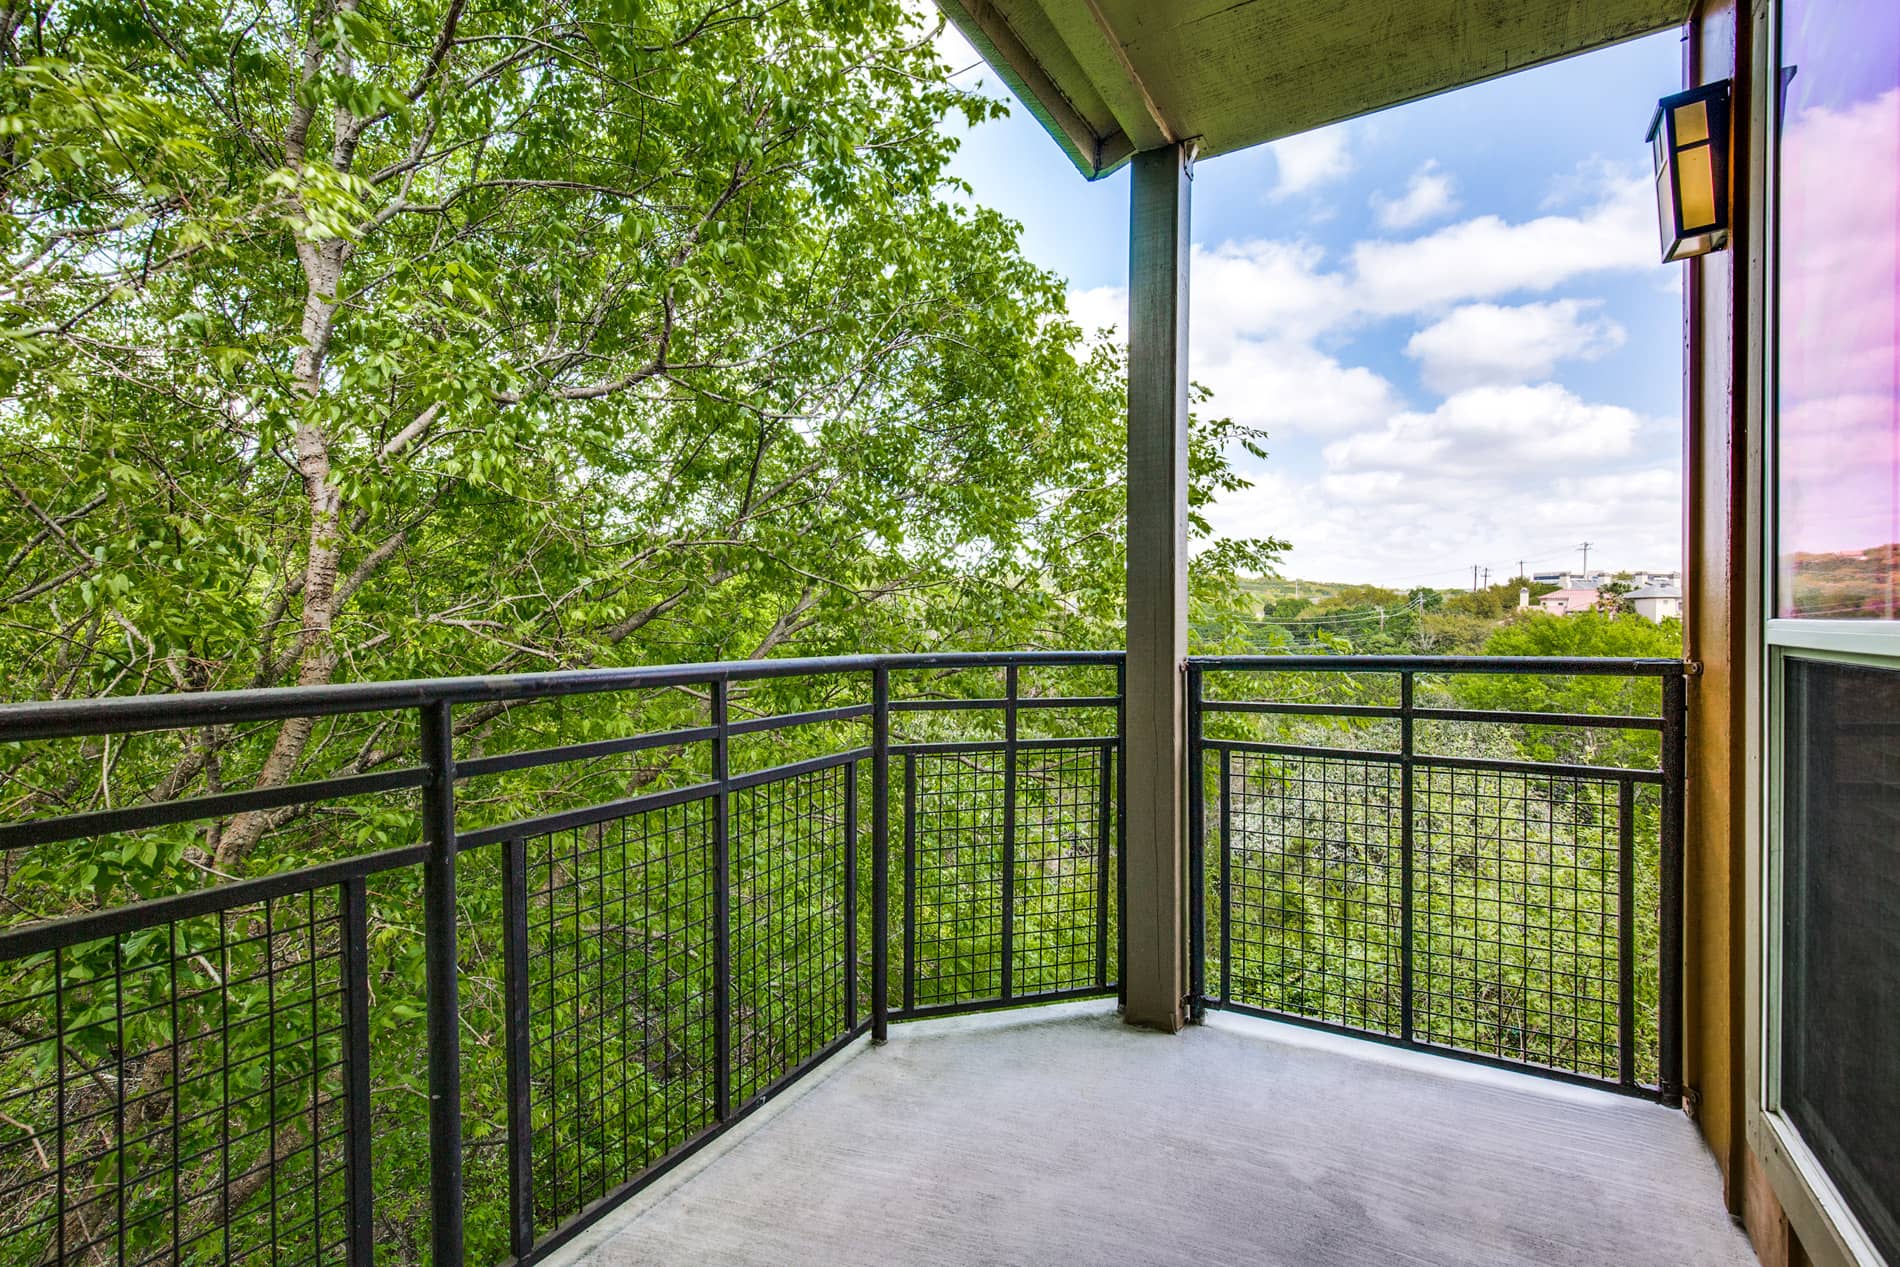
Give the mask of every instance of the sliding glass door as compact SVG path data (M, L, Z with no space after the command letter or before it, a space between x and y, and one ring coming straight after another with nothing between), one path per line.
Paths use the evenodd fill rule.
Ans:
M1773 573L1765 636L1764 898L1762 1107L1772 1130L1850 1256L1900 1265L1900 4L1837 0L1781 0L1772 116L1773 282L1768 543Z

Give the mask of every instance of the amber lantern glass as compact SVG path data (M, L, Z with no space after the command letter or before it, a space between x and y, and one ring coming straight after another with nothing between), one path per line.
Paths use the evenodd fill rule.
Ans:
M1728 152L1729 81L1720 81L1662 99L1651 122L1648 139L1651 144L1663 261L1670 262L1723 249L1729 239Z

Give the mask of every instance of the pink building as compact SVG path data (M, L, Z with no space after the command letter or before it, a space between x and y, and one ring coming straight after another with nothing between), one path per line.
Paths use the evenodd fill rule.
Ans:
M1567 588L1547 593L1536 600L1538 606L1550 614L1565 615L1596 609L1600 601L1599 592L1593 589Z

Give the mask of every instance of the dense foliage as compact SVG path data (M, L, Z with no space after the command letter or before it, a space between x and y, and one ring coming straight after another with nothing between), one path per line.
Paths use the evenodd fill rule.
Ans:
M0 12L0 699L12 701L849 651L1114 646L1121 644L1123 395L1119 354L1067 320L1061 281L1024 260L1010 222L969 202L946 176L945 115L987 118L997 105L958 91L896 0L565 0L533 8L442 0L49 0ZM116 1218L139 1253L181 1237L180 1262L216 1259L224 1234L306 1250L277 1220L336 1218L336 1122L303 1105L340 1079L338 1035L319 1015L339 994L339 893L334 887L8 962L0 1184L18 1196L6 1243L34 1260L58 1239L104 1260ZM538 838L530 854L539 1071L537 1091L550 1204L542 1228L702 1128L708 1111L707 808L703 798ZM809 967L843 935L844 792L868 800L857 768L832 765L733 798L733 918L743 929L736 1077L756 1090L830 1036L838 981ZM0 821L27 819L412 765L415 719L395 713L0 749ZM11 924L415 842L415 797L398 792L82 840L6 855L0 891ZM1431 592L1356 591L1257 617L1239 577L1271 566L1280 541L1208 541L1192 573L1197 634L1208 647L1650 654L1640 622L1527 617ZM427 1101L419 1041L424 969L415 868L399 867L366 885L379 1258L426 1258ZM1088 744L1019 767L1024 858L1018 933L1041 954L1025 988L1073 987L1096 947L1108 760ZM507 1243L500 850L465 855L461 891L470 1259L495 1261ZM918 900L929 1002L995 970L1003 770L989 758L953 761L918 845L949 878ZM705 779L707 745L684 743L463 783L462 828ZM682 689L456 713L463 756L701 724L706 694ZM1290 835L1247 845L1315 861L1316 884L1273 915L1293 946L1307 929L1364 924L1368 858L1342 855L1325 822L1288 821ZM1226 456L1263 438L1203 415L1190 449L1194 533L1211 498L1242 483ZM862 701L864 681L809 677L743 686L731 702L738 718ZM751 771L862 742L861 725L751 735L732 760ZM995 738L994 716L903 714L904 740ZM916 699L995 694L993 673L911 681ZM1031 694L1102 695L1110 671L1026 679ZM1470 696L1489 707L1639 707L1635 700ZM1063 740L1104 733L1102 710L1026 723ZM1365 740L1365 730L1302 722L1302 741ZM1295 693L1350 701L1354 688L1298 681ZM1480 741L1515 754L1547 741L1530 733ZM1471 818L1469 792L1430 809Z
M124 1L10 9L0 40L6 113L0 511L0 698L26 699L880 649L1115 645L1121 590L1121 388L1117 355L1065 319L1061 282L1024 261L1010 223L953 195L942 116L987 117L998 105L956 90L899 3L651 4L585 0L532 11L456 0L239 6ZM325 738L297 722L264 734L210 733L176 753L34 755L0 792L13 815L388 764L406 747L375 727ZM184 847L219 872L241 875L284 818L249 814ZM1212 420L1196 427L1196 504L1235 480L1224 448L1253 438ZM1272 542L1227 542L1202 570L1217 598L1222 571L1270 561ZM482 743L508 720L486 709L459 718L460 733Z
M896 0L563 0L541 7L445 0L52 0L0 10L0 695L8 701L872 650L1118 645L1123 569L1123 396L1119 353L1067 320L1061 281L1024 260L1013 227L948 180L946 114L985 119L1000 107L950 86L925 32ZM318 1041L259 974L336 958L334 892L292 926L260 910L13 963L11 999L59 982L80 1011L59 1037L40 1003L4 1006L18 1096L0 1138L19 1247L110 1236L114 1184L142 1166L185 1176L186 1188L133 1191L128 1218L182 1204L182 1236L207 1253L233 1210L264 1211L268 1156L309 1163L325 1128L269 1133L280 1054L334 1078L335 1035ZM0 819L15 820L402 767L416 759L413 717L374 716L10 747L0 755ZM7 856L0 893L13 923L414 842L414 796L389 794L79 841ZM418 1026L423 972L415 878L407 869L370 886L380 1243L385 1262L421 1257L427 1229ZM464 874L471 1238L491 1258L505 1218L494 932L502 916L495 858L479 855ZM625 735L705 718L703 691L461 709L455 736L463 755ZM703 778L705 745L672 747L463 786L464 827ZM633 895L604 906L621 985L673 998L704 983L633 934ZM158 1128L168 1087L178 1114L234 1067L246 1116L203 1111L241 1139L237 1160ZM143 1144L123 1152L89 1126L61 1208L46 1183L53 1120L103 1121L129 1095ZM735 691L736 716L842 703L865 683L803 678ZM1259 438L1211 417L1195 423L1194 506L1237 482L1225 449ZM1270 565L1276 542L1220 542L1196 573L1197 602L1228 602L1232 570ZM758 766L824 749L829 731L760 739L736 759ZM696 920L705 898L678 879L643 899ZM642 1076L704 1078L704 1065L675 1054ZM162 1243L165 1219L153 1212L133 1240ZM97 1075L60 1091L61 1068ZM940 681L934 694L996 687Z
M1417 1031L1426 1041L1613 1078L1617 1076L1621 792L1617 770L1656 771L1661 757L1656 730L1421 720L1414 725L1413 751L1477 765L1416 767L1411 802ZM1347 756L1353 751L1397 752L1403 740L1398 720L1295 714L1208 714L1215 741L1265 741L1313 750L1306 755L1231 753L1227 814L1216 812L1221 785L1213 761L1202 771L1212 877L1230 865L1234 930L1227 976L1235 1001L1393 1034L1401 1025L1400 787L1395 765ZM1432 624L1449 616L1474 625L1466 652L1488 656L1674 658L1680 655L1680 624L1595 612L1564 616L1515 609L1517 584L1450 596L1414 590L1415 605L1398 606L1394 592L1347 586L1316 601L1283 599L1282 629L1317 607L1355 619L1357 631L1310 637L1302 649L1432 652ZM1654 675L1419 674L1412 699L1417 707L1657 718L1664 702ZM1634 783L1628 807L1632 881L1636 1076L1656 1079L1661 794L1653 783ZM1280 700L1296 706L1395 706L1398 682L1390 673L1209 674L1210 697ZM1380 643L1354 608L1386 606L1386 638L1402 632L1411 643ZM1485 767L1498 761L1555 763L1566 772ZM1220 927L1219 894L1209 879L1209 927ZM1219 946L1210 946L1210 980L1221 972Z

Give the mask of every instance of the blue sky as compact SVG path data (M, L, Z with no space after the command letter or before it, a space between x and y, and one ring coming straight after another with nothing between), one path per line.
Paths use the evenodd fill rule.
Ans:
M1643 137L1656 99L1680 85L1680 41L1669 32L1197 165L1194 183L1190 336L1193 376L1216 393L1210 409L1267 429L1268 462L1238 456L1255 487L1224 500L1210 517L1225 536L1278 534L1294 543L1283 572L1310 579L1455 586L1478 564L1505 578L1525 559L1533 570L1577 564L1586 539L1593 565L1658 568L1680 564L1681 265L1660 265ZM1124 326L1128 173L1086 183L1019 104L1007 119L964 130L955 169L982 201L1021 222L1026 254L1069 281L1071 309L1087 327ZM938 42L960 85L1003 97L1008 91L952 30Z

